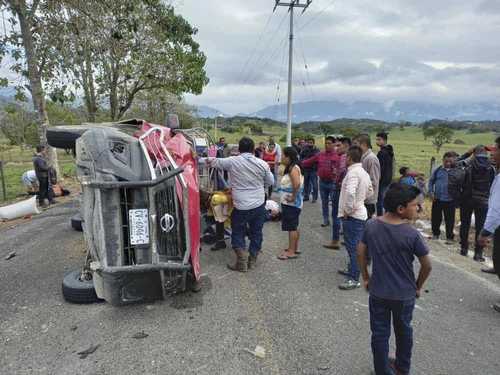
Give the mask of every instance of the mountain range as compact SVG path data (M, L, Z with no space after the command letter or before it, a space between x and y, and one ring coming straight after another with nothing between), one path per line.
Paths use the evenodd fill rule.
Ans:
M389 122L397 122L406 121L418 123L433 119L441 119L467 121L500 120L500 103L485 102L445 105L412 101L392 101L384 103L365 101L344 102L336 100L329 101L314 101L297 103L293 103L293 123L299 123L309 121L330 121L341 118L362 119L371 119ZM286 122L286 105L273 105L245 115L250 117L269 118L278 121ZM198 113L198 117L208 117L212 118L224 114L215 108L200 106Z

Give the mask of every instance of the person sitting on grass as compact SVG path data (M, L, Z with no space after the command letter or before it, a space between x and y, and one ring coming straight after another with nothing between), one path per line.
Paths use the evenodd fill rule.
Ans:
M358 246L358 260L362 273L364 287L370 294L369 300L370 324L372 333L371 344L376 375L395 374L410 374L413 339L412 317L415 306L415 298L419 298L424 284L432 270L427 244L419 232L406 221L416 218L419 191L416 187L398 183L391 185L385 196L384 203L385 214L367 223L363 237ZM391 317L392 317L396 341L396 359L389 359L389 343L391 332ZM415 279L413 262L416 256L421 266L418 278ZM367 256L368 252L372 260L372 275L368 271Z
M282 230L288 232L289 236L289 241L288 248L283 251L277 258L283 260L293 259L297 258L299 238L300 237L298 228L299 224L299 218L303 205L303 189L304 181L299 164L299 159L297 151L292 147L286 147L283 152L282 161L285 167L284 173L279 190L281 193L281 210Z

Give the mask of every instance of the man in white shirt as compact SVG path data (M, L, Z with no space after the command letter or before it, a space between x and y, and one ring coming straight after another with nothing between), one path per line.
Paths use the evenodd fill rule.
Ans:
M360 275L360 271L357 261L357 246L362 237L365 225L368 215L364 202L373 196L374 191L369 174L363 168L361 161L363 153L362 149L358 146L351 146L347 153L347 173L343 180L340 194L339 205L339 216L342 220L342 224L344 235L345 246L349 256L349 264L345 282L338 287L342 290L351 290L360 287L359 279Z
M226 158L201 158L199 162L208 162L212 167L229 172L230 184L234 208L231 215L232 246L236 253L236 262L228 265L229 269L245 273L249 267L253 268L256 264L258 254L261 249L263 238L262 230L266 216L265 201L265 188L274 184L274 178L267 163L261 159L255 157L254 153L255 145L253 140L244 136L239 142L239 149L240 155ZM248 229L250 243L247 250L245 238Z

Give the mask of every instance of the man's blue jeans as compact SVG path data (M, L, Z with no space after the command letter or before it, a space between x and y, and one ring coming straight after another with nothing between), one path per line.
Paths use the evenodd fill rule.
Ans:
M319 186L322 203L322 207L323 223L325 224L329 223L330 212L329 205L332 201L332 240L338 241L340 237L340 220L338 217L339 200L340 196L340 191L335 183L331 181L324 181L320 180Z
M379 186L379 189L377 203L377 216L381 216L384 214L383 201L386 193L389 188L389 186Z
M233 249L247 251L245 236L246 238L247 232L250 240L250 244L248 250L254 257L261 250L263 239L263 235L262 231L266 216L265 204L252 210L239 210L234 208L231 215L232 243Z
M391 317L392 317L396 341L396 360L395 365L397 370L402 374L409 374L411 362L411 358L413 342L413 329L411 325L415 303L415 299L404 301L382 299L370 296L369 300L370 320L372 335L371 343L373 355L374 365L376 375L393 375L394 373L389 366L388 353L389 355L389 341L391 333Z
M356 219L351 217L346 218L342 219L342 223L343 229L345 246L348 253L350 262L348 268L349 278L355 281L359 281L360 272L357 260L357 247L358 243L362 238L366 222L363 220Z
M312 191L312 198L315 202L318 198L319 189L318 184L317 171L312 169L305 169L304 172L304 199L305 201L309 200Z

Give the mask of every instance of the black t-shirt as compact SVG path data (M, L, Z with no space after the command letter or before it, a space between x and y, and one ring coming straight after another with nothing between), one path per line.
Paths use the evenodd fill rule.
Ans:
M410 300L416 297L416 281L413 266L414 257L422 257L429 253L428 246L420 233L413 227L407 223L396 225L386 223L378 219L372 219L367 222L362 241L367 247L372 260L372 273L369 288L370 294L379 298L393 300Z

